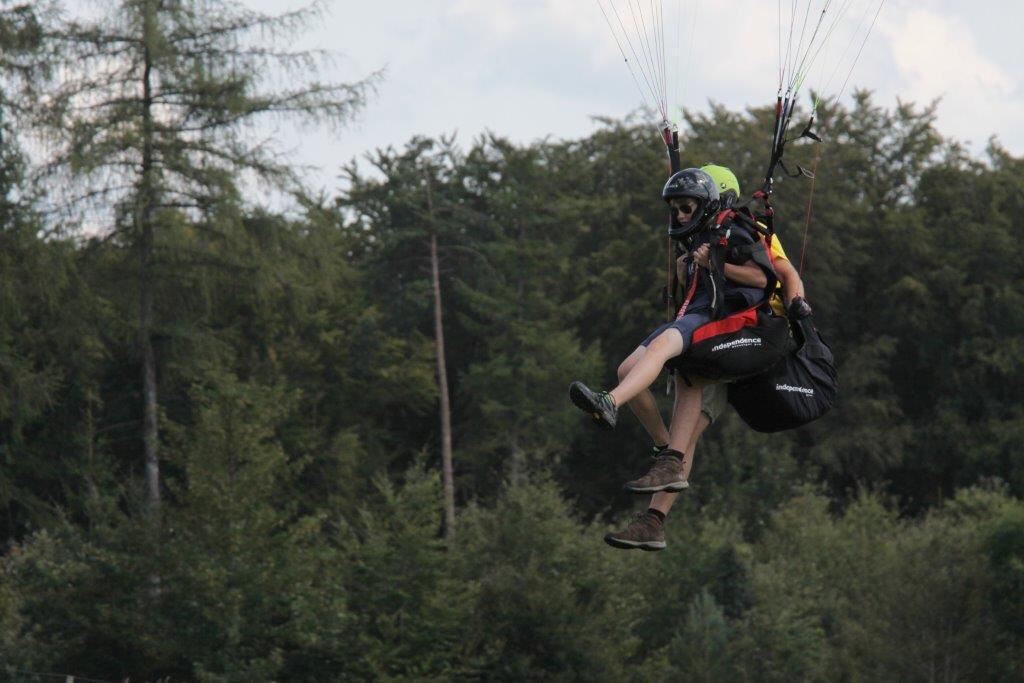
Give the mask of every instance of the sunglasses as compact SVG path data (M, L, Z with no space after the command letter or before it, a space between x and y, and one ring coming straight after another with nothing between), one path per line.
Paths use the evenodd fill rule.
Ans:
M681 204L671 203L670 206L673 212L673 213L678 212L687 215L694 213L697 207L689 204Z

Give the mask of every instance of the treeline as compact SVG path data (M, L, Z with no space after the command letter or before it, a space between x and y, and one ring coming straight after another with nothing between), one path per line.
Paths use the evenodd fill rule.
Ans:
M271 17L215 13L207 4L124 2L106 25L77 25L26 5L0 4L3 144L0 148L0 523L5 543L0 574L0 670L13 681L71 674L99 679L236 681L425 679L706 680L1014 680L1024 661L1024 269L1016 253L1024 202L1024 162L992 142L982 159L935 131L931 108L878 106L867 92L819 116L824 145L791 143L787 165L814 169L818 179L780 177L776 184L780 239L803 273L817 322L837 352L840 402L826 419L791 433L764 437L726 414L699 446L691 486L668 520L668 550L656 555L606 548L601 533L641 501L621 493L621 483L645 467L650 444L628 415L612 435L593 430L565 397L571 379L610 384L619 361L659 322L665 262L664 151L646 123L607 120L585 139L518 145L492 134L471 142L418 138L347 167L335 198L309 197L289 168L244 135L251 116L289 111L297 93L258 91L263 65L225 56L241 29L275 26ZM749 194L764 171L772 111L713 109L685 119L684 164L728 164ZM455 524L444 524L437 368L440 319L450 393ZM314 120L341 121L361 105L372 81L326 90L312 83L297 108ZM246 198L254 175L293 193L295 209L280 214ZM124 66L113 81L52 79L74 58ZM22 151L42 138L55 153L44 161ZM91 199L84 223L73 220L79 196Z

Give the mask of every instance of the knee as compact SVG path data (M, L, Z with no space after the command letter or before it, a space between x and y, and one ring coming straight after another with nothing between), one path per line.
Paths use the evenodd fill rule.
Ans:
M625 380L624 379L644 355L648 349L643 346L638 346L626 359L622 361L617 370L617 376L619 381Z
M680 353L683 345L682 337L676 330L670 329L655 338L649 345L648 350L651 354L661 357L671 357Z
M623 361L617 368L617 376L619 381L623 381L635 364L635 362L631 356Z

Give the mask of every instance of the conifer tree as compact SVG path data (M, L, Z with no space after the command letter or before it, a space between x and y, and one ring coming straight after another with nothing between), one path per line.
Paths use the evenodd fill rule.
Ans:
M444 532L447 543L453 543L455 535L455 491L452 434L452 414L446 354L445 311L447 306L442 294L442 272L452 261L452 253L472 241L463 235L467 208L458 179L465 162L453 139L433 140L415 137L400 156L389 150L380 151L371 161L384 176L383 180L365 178L354 164L347 169L350 186L345 202L355 211L356 220L372 227L381 240L372 258L380 258L383 269L394 268L393 276L381 284L381 288L397 288L393 297L403 300L421 293L421 287L429 289L429 334L433 339L438 395L443 496ZM413 309L411 321L423 314L422 301L408 301Z
M478 248L489 267L464 278L466 289L473 288L460 312L466 326L478 332L477 352L471 359L463 385L470 409L462 429L479 463L499 460L504 463L503 475L512 480L526 479L532 470L547 467L568 452L566 435L580 421L565 397L565 388L577 373L596 373L596 354L585 350L584 343L565 323L582 309L570 290L585 274L571 252L579 241L587 239L580 227L594 212L589 203L579 201L580 156L560 145L544 144L521 148L493 135L475 144L463 171L479 216L466 227L478 237ZM596 192L589 198L600 204L607 195Z
M197 0L121 0L104 4L101 16L58 24L51 39L64 76L39 113L52 154L47 165L51 178L68 182L63 207L88 220L88 226L114 240L132 257L137 300L136 327L141 380L143 453L147 500L152 508L160 505L159 364L154 339L166 326L155 297L171 263L180 265L213 256L203 246L226 238L224 203L235 202L240 175L284 188L294 186L294 173L270 143L255 138L257 123L268 117L317 124L342 125L363 103L376 77L351 84L323 83L315 80L322 53L281 49L280 45L318 16L320 4L274 16L248 10L238 3ZM174 254L162 236L184 220L203 233L203 239L184 252L179 244Z

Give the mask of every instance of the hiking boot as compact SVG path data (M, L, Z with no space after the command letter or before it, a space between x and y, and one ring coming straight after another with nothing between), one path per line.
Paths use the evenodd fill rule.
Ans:
M641 477L625 484L627 490L638 493L651 493L661 491L675 492L683 490L689 486L682 473L683 465L683 454L678 451L670 449L665 449L652 459L652 465L647 473Z
M581 382L575 381L570 385L569 392L570 399L577 407L592 416L593 420L606 429L614 429L617 419L617 408L607 392L593 392Z
M635 514L629 525L623 530L606 534L604 538L605 542L614 547L624 549L633 549L637 548L647 551L656 551L666 548L664 529L662 521L648 511Z

